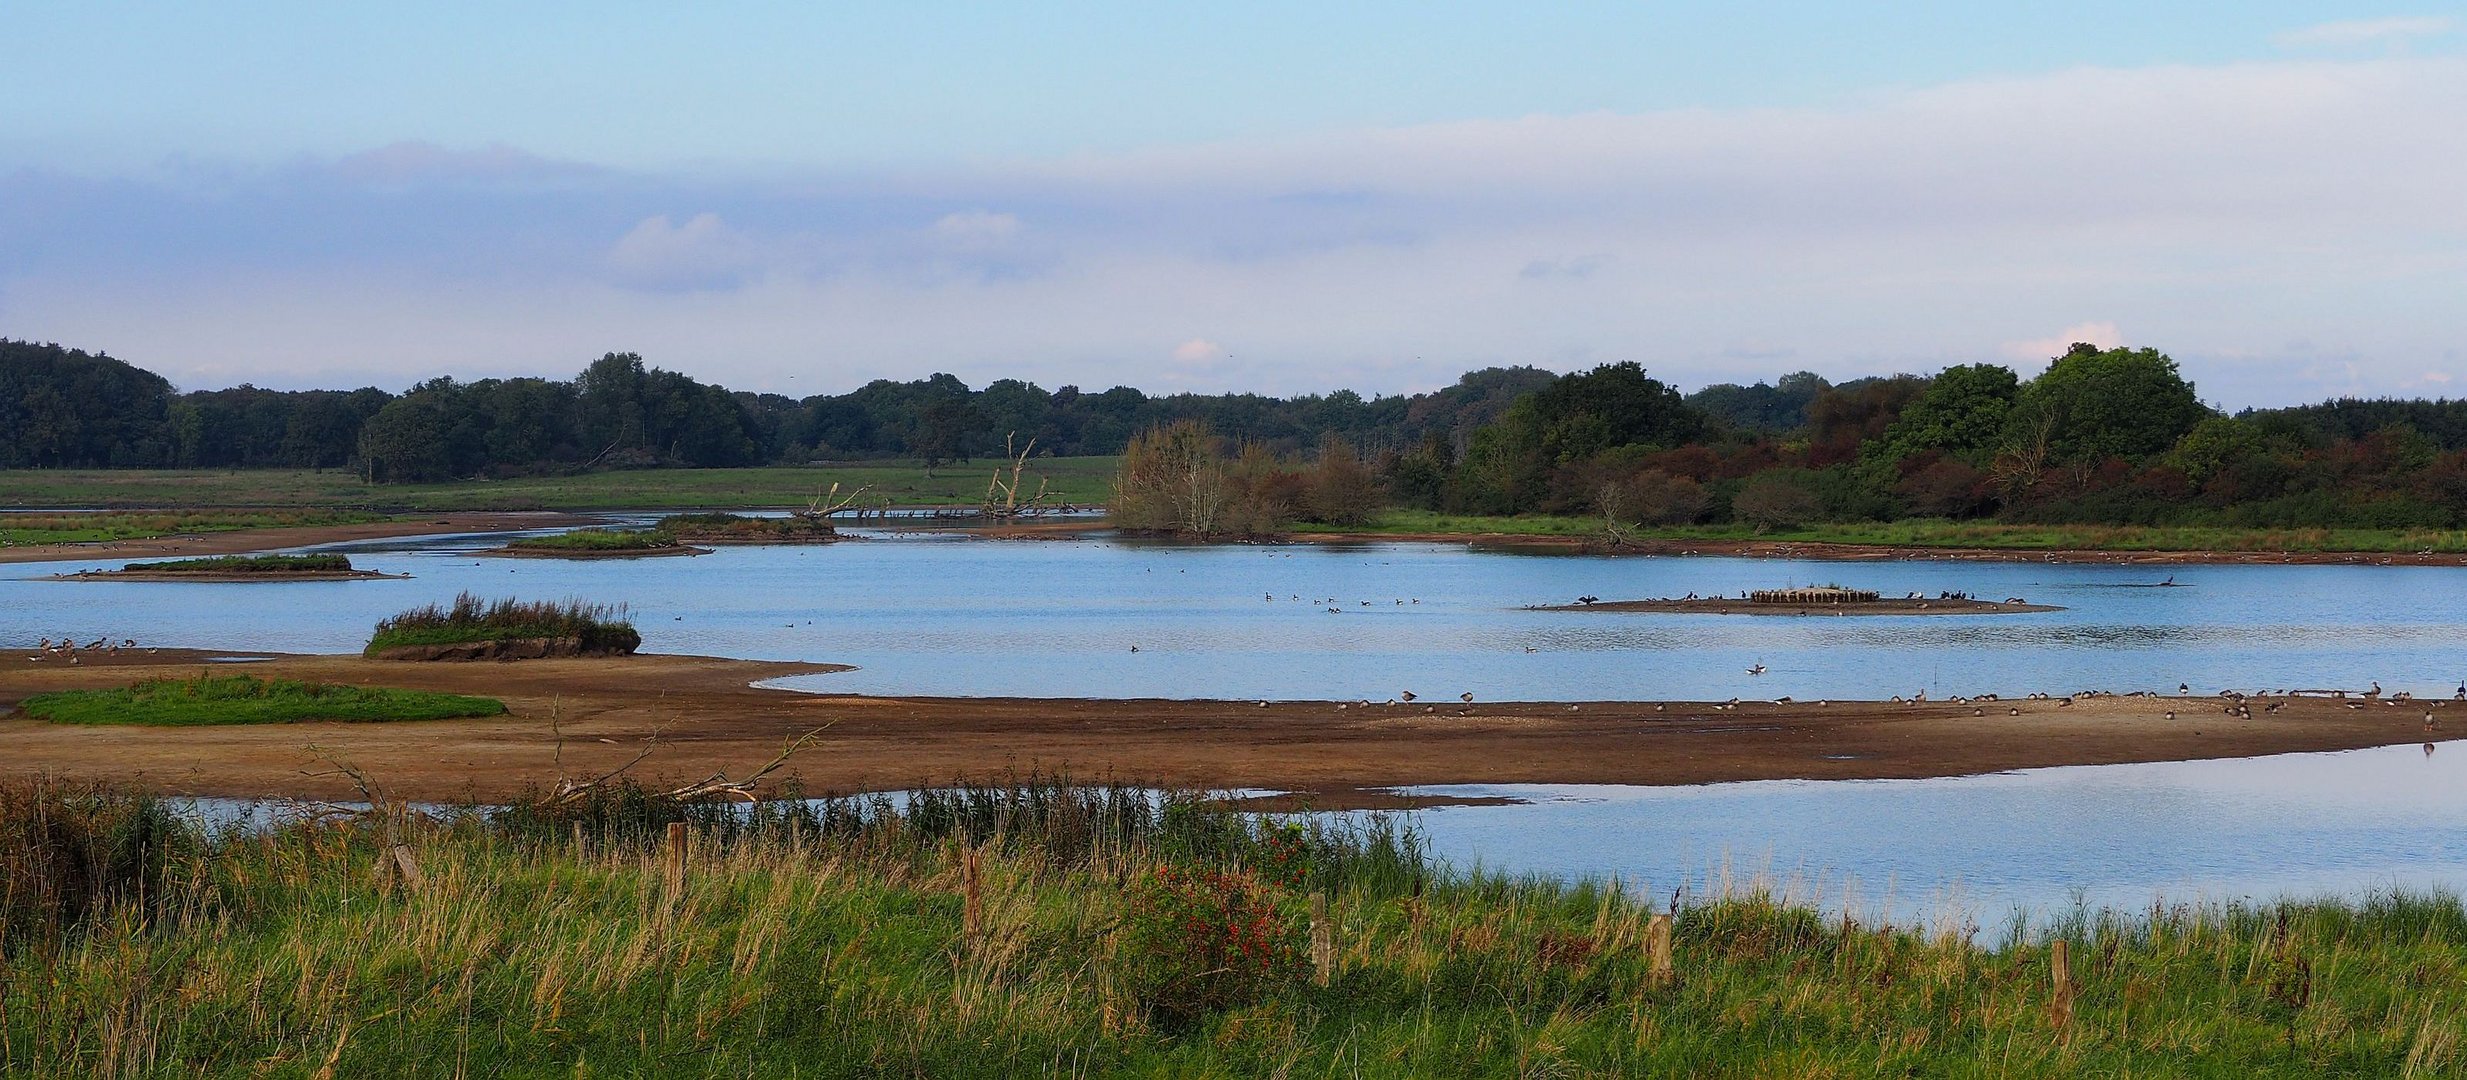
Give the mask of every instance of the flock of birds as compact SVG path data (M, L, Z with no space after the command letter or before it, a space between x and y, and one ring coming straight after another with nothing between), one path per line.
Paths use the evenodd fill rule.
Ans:
M46 637L39 641L36 654L26 657L27 662L44 662L54 657L65 657L70 665L82 665L81 653L101 652L107 655L138 647L138 642L131 637L114 641L105 636L80 645L73 636L64 635L56 640ZM147 653L152 654L160 650L148 647Z
M1310 602L1315 605L1327 605L1325 609L1326 613L1343 614L1342 599L1335 597L1313 598ZM1392 606L1417 605L1421 603L1420 598L1396 598L1391 601ZM1364 599L1356 602L1358 607L1372 607L1376 601ZM1278 598L1271 593L1263 593L1264 602L1278 602ZM1300 602L1304 599L1295 594L1285 599L1290 602Z

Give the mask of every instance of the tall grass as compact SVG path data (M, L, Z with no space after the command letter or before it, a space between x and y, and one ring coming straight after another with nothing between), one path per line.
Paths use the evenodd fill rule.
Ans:
M815 818L694 807L694 839L674 887L662 851L631 833L508 810L383 820L297 821L256 834L185 832L116 872L101 901L66 908L30 903L0 967L0 1073L86 1076L211 1075L1248 1076L2459 1076L2467 1025L2467 914L2454 897L2382 895L2363 900L2073 913L1999 943L1849 922L1752 893L1690 903L1675 912L1675 977L1658 979L1645 947L1654 903L1604 885L1381 869L1408 849L1343 824L1305 840L1312 873L1280 876L1287 828L1186 798L1022 785L895 800L856 800ZM1160 884L1241 892L1240 909L1289 941L1308 935L1310 896L1324 899L1332 964L1325 986L1304 965L1272 964L1203 998L1152 1001L1178 954L1151 904ZM22 792L0 802L5 866L127 847L23 828L31 803ZM393 843L422 871L418 888L370 872ZM2051 943L2067 944L2070 1016L2055 1009ZM108 796L80 811L121 821L129 796Z
M523 601L510 598L487 601L467 592L459 594L450 606L429 605L411 609L379 622L365 651L370 655L391 647L542 638L577 638L587 650L631 651L641 643L626 606L571 599L557 602Z

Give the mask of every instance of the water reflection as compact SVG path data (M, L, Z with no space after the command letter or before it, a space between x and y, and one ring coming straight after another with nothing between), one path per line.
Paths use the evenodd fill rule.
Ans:
M1613 877L1654 895L1718 892L1723 881L1764 880L1831 910L1928 926L1952 914L1997 934L2016 910L2056 913L2079 901L2134 912L2155 903L2362 895L2379 888L2467 890L2467 758L2424 745L2235 760L2076 767L1930 780L1752 782L1684 787L1493 785L1415 787L1415 794L1515 797L1532 805L1446 807L1421 812L1418 819L1438 854L1464 866L1564 877Z

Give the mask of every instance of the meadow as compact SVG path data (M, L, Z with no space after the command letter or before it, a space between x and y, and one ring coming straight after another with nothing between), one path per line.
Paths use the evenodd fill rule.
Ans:
M504 714L504 703L490 698L377 687L334 685L287 679L260 679L249 675L215 676L201 674L193 677L152 679L121 688L60 691L29 696L18 707L26 716L51 723L81 725L203 726L328 721L374 722L492 716Z
M230 507L351 507L386 512L488 510L624 510L806 507L837 482L842 496L862 487L867 502L885 498L898 505L974 505L983 499L996 462L943 464L930 469L912 460L833 463L794 467L629 470L427 484L368 484L351 472L328 470L0 470L0 508ZM1054 501L1089 505L1106 500L1117 460L1112 457L1053 458L1032 460L1027 472L1031 489L1040 475L1050 481Z
M2072 914L1985 944L1957 932L1846 921L1757 895L1645 898L1593 883L1514 880L1425 864L1409 828L1324 819L1310 826L1235 814L1197 797L1028 783L869 800L765 804L750 812L670 802L645 787L603 787L487 811L304 815L262 832L206 831L140 795L24 783L0 790L0 1071L42 1075L1224 1076L2414 1076L2459 1075L2467 1016L2467 913L2453 897L2378 896L2359 900Z
M268 528L349 524L384 520L385 515L361 510L333 509L299 510L239 510L185 509L174 512L44 513L0 513L0 546L19 546L60 543L86 543L138 539L168 535ZM58 500L38 505L102 506L108 503L68 488L60 490ZM217 504L181 500L176 493L166 492L170 497L161 505L199 507ZM15 477L53 474L0 471L0 485ZM0 505L25 505L24 501L0 497Z

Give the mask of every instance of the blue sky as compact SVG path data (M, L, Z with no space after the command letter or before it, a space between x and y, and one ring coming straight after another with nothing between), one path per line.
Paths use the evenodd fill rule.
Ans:
M733 384L802 393L933 372L1162 389L1418 391L1482 364L1638 360L1686 385L1808 368L1836 376L1995 358L2028 367L2037 349L2079 336L2168 349L2222 403L2269 403L2333 393L2439 393L2467 369L2467 213L2454 193L2467 158L2467 9L2330 3L2158 4L2063 4L1067 5L561 4L0 4L0 35L15 45L0 102L0 333L107 349L192 385L402 385L433 374L565 373L609 348Z

